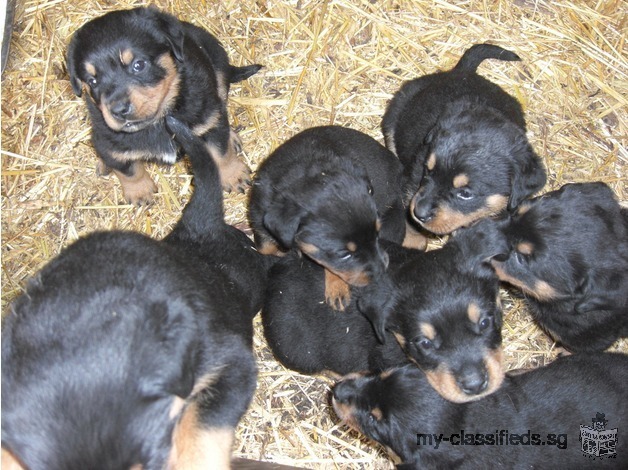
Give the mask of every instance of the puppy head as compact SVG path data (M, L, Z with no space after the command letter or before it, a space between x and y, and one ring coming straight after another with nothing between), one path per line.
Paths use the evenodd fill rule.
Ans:
M286 248L295 248L351 285L360 287L368 284L384 272L388 264L388 256L380 246L379 241L380 222L369 182L365 175L357 176L341 173L320 175L312 180L301 196L306 203L297 202L291 195L282 195L265 214L263 220L264 226Z
M439 423L442 419L441 410L447 404L432 389L421 371L414 366L410 365L400 368L386 371L378 375L368 376L351 375L336 384L332 390L332 405L338 417L346 424L392 450L402 462L413 462L416 450L416 432L438 432Z
M490 281L453 273L435 276L435 283L420 286L426 291L408 297L398 303L392 317L390 328L409 358L424 371L430 383L441 396L450 401L460 403L478 399L496 391L502 383L504 375L501 341L502 313L497 280Z
M540 189L545 183L545 173L539 158L532 149L526 138L524 131L494 109L474 103L457 103L446 110L437 125L428 135L425 142L430 148L421 183L410 204L412 217L427 230L439 234L448 234L461 227L467 226L482 218L491 217L516 206L524 199Z
M582 313L598 309L612 309L625 305L628 282L626 271L628 264L628 218L621 211L610 188L602 183L565 184L561 189L546 194L523 204L513 213L504 229L509 249L506 254L496 257L491 261L499 278L515 286L540 303L560 302L569 309Z
M177 19L154 8L138 8L108 13L85 24L75 33L68 48L67 63L73 90L80 97L85 89L107 126L117 132L135 132L149 126L162 118L173 105L179 92L180 81L177 63L183 61L183 31L181 23Z

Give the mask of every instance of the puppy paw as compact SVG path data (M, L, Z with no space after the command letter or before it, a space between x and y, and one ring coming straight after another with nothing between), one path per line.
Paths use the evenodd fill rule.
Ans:
M137 206L147 205L153 202L153 196L157 191L157 186L141 164L136 164L134 168L131 176L127 175L115 170L113 170L118 177L121 183L124 197L127 202Z
M344 311L346 306L351 302L351 295L350 286L343 280L332 272L325 270L325 299L327 304L333 309L339 311Z
M95 171L97 176L102 177L109 175L112 171L112 169L105 164L101 159L97 163Z
M250 185L251 171L247 165L239 158L234 154L227 154L226 156L221 158L218 162L219 171L222 185L224 190L228 192L235 191L242 193L246 191Z
M427 237L408 224L406 224L406 231L404 239L402 243L402 247L424 251L425 251L427 247Z

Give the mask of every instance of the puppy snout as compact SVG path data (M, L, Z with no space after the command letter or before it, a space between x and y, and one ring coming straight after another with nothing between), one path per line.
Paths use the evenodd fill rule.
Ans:
M429 222L434 216L434 209L428 204L424 203L416 197L413 210L413 215L419 222L424 223Z
M465 371L458 379L458 383L462 391L467 395L477 395L482 393L488 388L488 372L483 368L481 369L477 368L473 368Z
M119 120L124 120L132 113L133 109L131 103L127 100L119 100L110 104L109 108L113 117Z

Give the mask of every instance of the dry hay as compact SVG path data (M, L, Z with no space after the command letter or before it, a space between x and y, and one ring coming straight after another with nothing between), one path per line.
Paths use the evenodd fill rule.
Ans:
M626 98L628 72L626 48L626 3L620 0L579 2L491 1L309 1L173 0L156 2L159 7L210 30L222 40L235 64L259 62L266 66L260 74L232 88L230 114L243 139L246 159L253 168L285 139L310 126L334 123L354 127L381 140L380 120L388 100L404 80L452 66L470 44L488 41L513 50L523 58L521 63L484 62L479 71L517 97L526 111L531 142L549 169L548 191L568 182L601 180L612 186L620 201L626 202L627 131ZM97 178L94 171L96 161L89 140L89 125L84 103L72 94L63 58L70 35L87 20L113 9L144 5L140 2L33 0L18 5L9 61L2 79L2 307L22 291L25 279L79 235L98 229L132 229L159 238L169 232L189 196L191 176L183 163L170 168L149 166L161 190L153 207L137 209L124 204L116 177ZM308 467L327 468L391 468L383 450L338 424L327 402L328 382L287 371L276 363L264 342L258 318L255 346L260 368L258 392L238 431L237 455ZM531 322L520 296L503 290L506 313L504 331L507 361L511 368L542 365L554 357L553 344ZM240 224L246 220L245 195L227 195L228 220ZM613 348L628 352L628 342L620 342Z

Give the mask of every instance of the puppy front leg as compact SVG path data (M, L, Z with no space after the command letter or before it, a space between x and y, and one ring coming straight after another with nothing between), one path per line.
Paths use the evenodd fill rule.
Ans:
M350 303L351 295L350 286L341 278L327 269L325 269L325 298L328 305L335 310L344 311L345 307Z
M157 186L147 172L142 162L135 162L128 163L128 168L120 169L112 168L113 172L117 176L121 183L124 197L129 203L140 206L152 202L154 193L157 192Z

